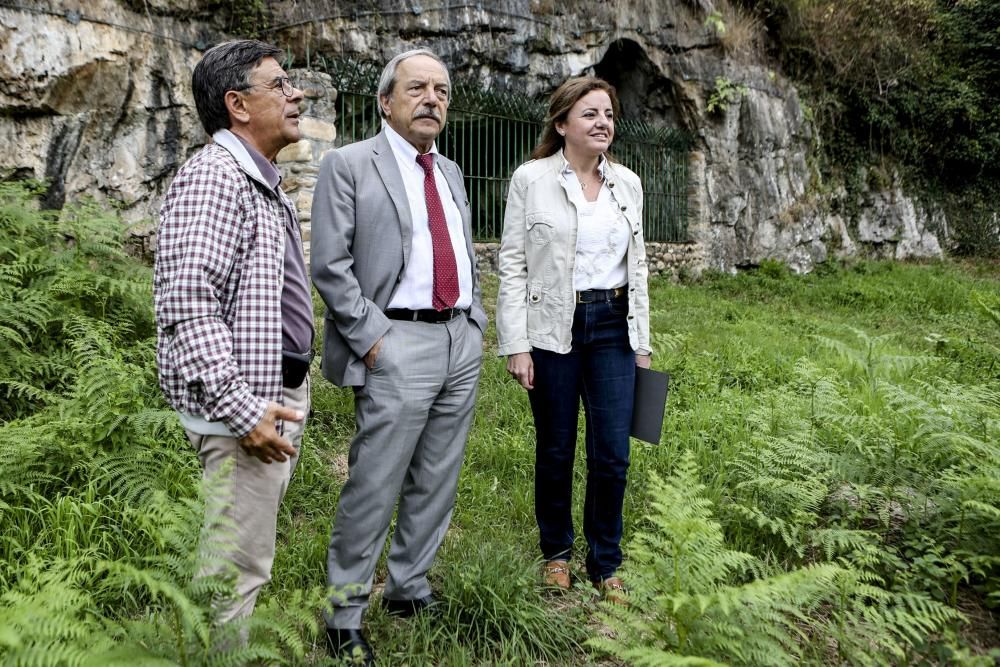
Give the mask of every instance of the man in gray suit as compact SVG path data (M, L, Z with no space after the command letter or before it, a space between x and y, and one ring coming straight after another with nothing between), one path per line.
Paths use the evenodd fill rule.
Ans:
M312 209L312 276L327 307L322 371L333 384L354 387L357 430L349 452L349 478L340 496L328 552L328 583L347 596L334 596L327 622L332 654L336 656L355 655L370 664L373 655L360 628L375 570L398 499L397 521L388 556L388 574L382 599L391 614L411 615L434 603L426 575L449 524L478 382L486 317L482 305L472 245L470 209L459 166L438 153L434 142L444 126L451 93L448 70L435 54L419 49L392 58L383 71L376 97L384 126L376 137L335 150L323 160Z

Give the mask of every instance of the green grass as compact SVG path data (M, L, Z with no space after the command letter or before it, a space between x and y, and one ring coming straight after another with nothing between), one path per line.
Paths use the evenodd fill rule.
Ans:
M625 577L632 586L633 607L607 610L585 583L558 597L540 587L533 507L533 429L526 396L507 376L490 326L478 400L453 521L429 578L440 601L436 614L408 620L387 617L375 603L365 622L382 665L450 665L709 664L991 664L1000 641L995 612L1000 602L1000 274L995 264L861 262L794 277L777 262L737 276L711 275L691 284L651 283L654 367L672 373L672 386L661 445L634 442L625 513ZM61 232L76 214L81 234L111 229L120 223L91 209L55 215L32 209L25 194L4 190L0 199L0 392L5 396L0 431L0 664L210 664L282 663L328 665L319 622L327 543L354 427L352 395L314 375L313 411L299 465L279 517L279 541L272 582L261 596L247 649L234 648L232 631L212 625L209 602L226 582L191 582L199 564L200 486L197 461L155 388L148 270L114 252L115 234L89 244L67 244ZM585 472L581 446L576 473L578 530ZM484 277L487 311L495 307L496 277ZM584 581L582 545L574 555L576 581ZM376 570L376 592L385 575L384 562Z
M813 275L796 277L780 271L711 276L687 287L654 280L652 326L658 349L653 366L671 372L673 381L662 445L635 442L626 511L626 541L648 527L649 502L645 495L651 474L670 475L683 453L690 451L729 544L754 555L773 573L827 560L821 541L837 526L873 532L872 541L892 546L894 563L873 568L892 590L891 577L917 580L898 535L880 523L899 502L887 498L888 486L908 484L926 494L947 461L912 456L912 467L888 479L879 465L892 459L892 450L845 450L809 454L825 465L797 490L821 503L846 483L870 500L869 506L844 508L828 503L809 512L796 505L801 499L751 490L746 454L765 430L779 430L805 402L806 367L862 376L864 369L850 367L825 340L861 347L858 331L881 339L873 346L886 368L874 367L875 380L883 375L905 387L948 381L958 387L985 386L995 393L1000 387L1000 329L976 300L996 300L998 281L994 266L964 267L947 263L920 265L861 263L846 267L827 267ZM537 535L533 517L533 431L525 393L513 385L495 354L495 331L490 327L476 416L468 446L451 532L430 576L449 611L433 622L401 622L373 612L367 619L374 639L394 664L523 664L534 660L556 665L600 662L604 657L581 645L599 629L593 597L584 585L564 599L553 599L537 587ZM329 462L329 451L344 458L350 438L352 405L346 392L316 383L316 415L307 442L324 451L302 463L325 465L327 480L292 485L286 506L296 530L280 548L302 553L302 533L308 534L312 559L279 562L269 596L282 597L286 580L302 585L301 569L311 572L310 584L322 584L322 558L338 486L328 482L344 473ZM981 650L996 643L996 629L985 597L997 587L996 564L991 560L983 576L960 582L962 604L973 606L973 624L955 623L937 633L937 640L906 649L917 655L971 642ZM507 579L519 586L493 598L492 614L507 614L510 627L499 620L487 625L497 636L484 642L480 625L467 626L464 619L481 612L482 599L465 597L458 584L473 576L487 590ZM997 405L988 401L984 408L986 451L996 454ZM933 585L910 586L949 604L948 575ZM548 610L546 631L532 631L534 619L522 609ZM492 310L497 281L491 275L484 279L487 308ZM567 638L550 646L538 642L566 629ZM582 456L578 456L577 489L582 491L585 471ZM869 397L866 409L887 410L883 400ZM912 528L922 535L932 527L912 520ZM927 357L913 367L900 359L907 356ZM986 554L998 545L995 539L978 547ZM932 540L945 538L951 529L945 524ZM758 471L769 467L765 460L753 462ZM757 517L770 516L772 523L759 525ZM754 495L768 502L746 503Z

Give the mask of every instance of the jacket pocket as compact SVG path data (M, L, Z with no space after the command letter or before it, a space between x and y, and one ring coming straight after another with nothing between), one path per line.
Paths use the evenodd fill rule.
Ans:
M526 219L527 235L530 242L537 246L541 246L549 244L552 240L554 232L554 222L550 213L544 212L535 212L526 214Z
M551 300L542 285L541 281L532 281L528 283L527 302L527 331L529 339L535 334L547 334L552 330L556 314Z

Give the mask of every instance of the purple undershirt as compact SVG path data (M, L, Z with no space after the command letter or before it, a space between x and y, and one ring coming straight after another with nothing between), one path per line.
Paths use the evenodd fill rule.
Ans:
M297 228L297 216L286 204L285 228L284 279L281 299L282 321L282 344L284 350L302 354L309 353L313 341L314 325L311 292L305 269L303 252ZM275 166L253 147L240 137L236 135L247 150L267 184L272 190L277 191L281 180L280 174Z

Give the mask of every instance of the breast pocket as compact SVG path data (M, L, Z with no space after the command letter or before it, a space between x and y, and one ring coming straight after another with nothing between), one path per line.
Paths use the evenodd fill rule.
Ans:
M550 214L546 212L537 212L526 214L527 237L530 243L537 246L541 246L548 245L552 241L554 234L554 220Z

